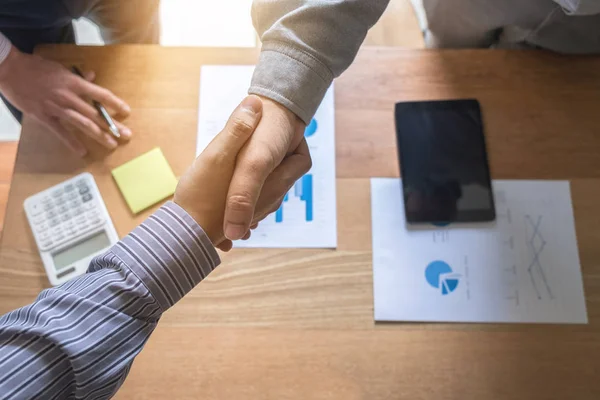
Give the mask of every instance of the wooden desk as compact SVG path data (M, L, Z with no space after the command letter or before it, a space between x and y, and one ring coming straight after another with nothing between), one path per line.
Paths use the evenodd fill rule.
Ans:
M413 51L364 49L353 66L336 84L336 116L339 249L335 250L237 250L225 256L223 265L167 314L136 362L118 397L124 399L412 399L591 399L600 397L600 138L600 58L565 58L543 53L519 51ZM419 324L373 324L369 176L398 176L392 112L396 100L460 98L475 97L482 101L493 177L515 179L570 179L590 323L584 326ZM200 65L250 63L258 56L252 51L138 47L80 48L65 46L44 48L42 52L67 64L82 63L97 70L100 82L130 102L133 112L128 122L137 135L130 144L105 157L96 152L86 161L77 160L28 120L24 125L0 250L0 314L32 301L47 282L21 206L25 197L84 170L94 173L119 233L124 235L150 213L132 218L110 177L110 169L156 146L161 146L177 174L181 174L194 156Z

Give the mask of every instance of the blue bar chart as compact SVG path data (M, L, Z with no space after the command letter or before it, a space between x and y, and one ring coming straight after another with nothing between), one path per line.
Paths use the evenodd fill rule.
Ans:
M313 221L313 176L310 174L305 174L300 180L296 182L293 188L294 196L305 203L305 221L309 222ZM288 202L290 194L287 193L282 204L276 212L275 217L275 223L282 223L284 216L284 205Z

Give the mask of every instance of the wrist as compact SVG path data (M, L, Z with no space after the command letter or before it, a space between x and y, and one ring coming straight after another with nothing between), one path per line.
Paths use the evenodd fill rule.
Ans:
M284 105L277 101L267 97L261 95L257 95L263 103L263 108L273 108L277 109L280 113L284 115L287 120L294 126L299 125L305 125L301 118L299 117L292 111Z
M223 217L220 218L220 220L215 222L212 217L208 217L200 213L195 213L191 211L186 210L189 214L203 230L213 245L215 246L224 240L225 238L223 231Z
M213 245L216 245L224 240L224 236L222 222L223 218L221 215L220 221L212 215L207 215L209 213L193 209L196 207L190 207L186 202L185 198L179 198L178 193L176 193L173 199L173 202L183 209L202 229Z
M303 120L288 108L279 102L270 98L258 95L263 103L263 115L267 115L270 119L278 118L279 124L283 132L287 132L292 135L289 145L290 149L295 149L303 138L306 125Z

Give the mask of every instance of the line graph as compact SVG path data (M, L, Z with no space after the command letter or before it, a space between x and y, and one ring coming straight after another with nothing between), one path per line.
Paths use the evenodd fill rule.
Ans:
M514 302L515 306L519 306L519 297L518 280L517 267L515 263L510 267L506 267L503 269L504 275L504 279L505 299L509 301Z
M528 263L527 272L533 287L537 295L538 299L542 299L542 293L547 294L551 300L555 298L548 282L547 277L541 262L540 257L545 248L547 243L542 234L541 230L541 226L543 219L541 215L534 218L530 215L524 215L527 247L532 260Z

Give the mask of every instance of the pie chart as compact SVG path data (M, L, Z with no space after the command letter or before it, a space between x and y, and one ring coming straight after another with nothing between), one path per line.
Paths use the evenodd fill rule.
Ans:
M305 137L310 137L314 135L316 133L318 126L317 120L313 118L308 125L305 130Z
M448 295L457 289L460 278L460 274L453 273L453 271L449 264L441 260L437 260L429 263L425 270L425 278L429 285L440 290L442 295Z

